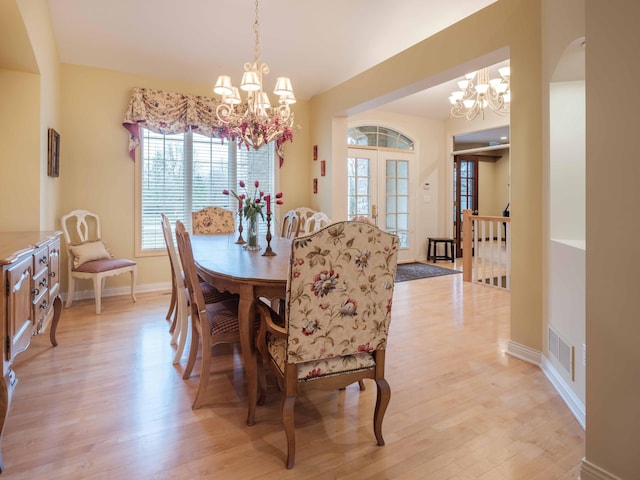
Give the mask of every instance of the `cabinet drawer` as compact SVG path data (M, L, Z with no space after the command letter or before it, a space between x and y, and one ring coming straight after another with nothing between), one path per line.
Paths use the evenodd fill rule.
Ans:
M49 247L45 246L38 249L33 253L34 269L34 277L40 274L43 270L47 269L49 262L49 255L48 248Z

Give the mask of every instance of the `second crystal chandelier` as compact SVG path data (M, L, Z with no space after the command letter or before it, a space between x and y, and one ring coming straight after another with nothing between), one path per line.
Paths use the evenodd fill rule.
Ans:
M451 112L452 117L465 117L470 120L475 119L481 112L483 120L485 108L489 108L501 115L508 115L510 111L510 67L499 68L500 78L490 79L488 67L466 75L464 79L457 82L460 90L452 93L449 99L452 105ZM477 81L474 83L477 74Z

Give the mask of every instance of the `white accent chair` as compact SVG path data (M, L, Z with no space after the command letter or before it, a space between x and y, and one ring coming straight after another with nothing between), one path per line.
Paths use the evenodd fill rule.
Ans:
M93 280L96 310L96 314L101 314L101 299L105 278L127 273L131 274L131 297L136 303L135 290L137 271L137 265L135 261L122 258L115 258L109 253L101 239L101 234L99 217L94 213L84 210L75 210L65 215L61 219L68 255L68 278L69 283L65 307L70 307L73 301L76 279L89 279Z

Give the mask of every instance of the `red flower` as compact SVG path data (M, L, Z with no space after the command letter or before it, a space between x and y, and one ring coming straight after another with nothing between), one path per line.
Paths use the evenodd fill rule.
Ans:
M283 193L282 192L278 192L277 194L276 192L275 198L278 199L282 198L283 197Z
M257 188L259 187L259 182L257 179L254 184L256 189Z
M242 180L239 181L239 186L243 188L245 187L245 182Z
M225 189L221 192L225 195L229 195L229 190Z

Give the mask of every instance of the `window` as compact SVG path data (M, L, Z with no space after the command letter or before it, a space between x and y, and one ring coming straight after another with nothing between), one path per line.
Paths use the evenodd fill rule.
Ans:
M249 186L257 179L260 183L260 190L275 193L275 154L272 145L256 151L238 147L235 143L222 143L218 138L211 138L191 132L163 135L142 128L141 157L139 176L139 208L136 217L139 226L136 242L138 253L164 251L165 247L160 221L160 213L165 213L174 224L177 219L185 223L187 230L191 230L191 213L207 206L217 206L237 211L237 202L232 196L221 194L224 189L238 191L238 180L245 180ZM260 227L266 234L266 223L261 221Z
M361 215L365 216L369 215L370 202L369 181L370 177L369 166L369 159L365 158L349 157L347 170L348 180L348 219L352 219L357 216Z
M347 144L351 146L364 146L382 148L389 148L399 150L405 150L414 151L414 142L406 136L394 130L385 127L373 125L366 125L348 129L347 134Z

